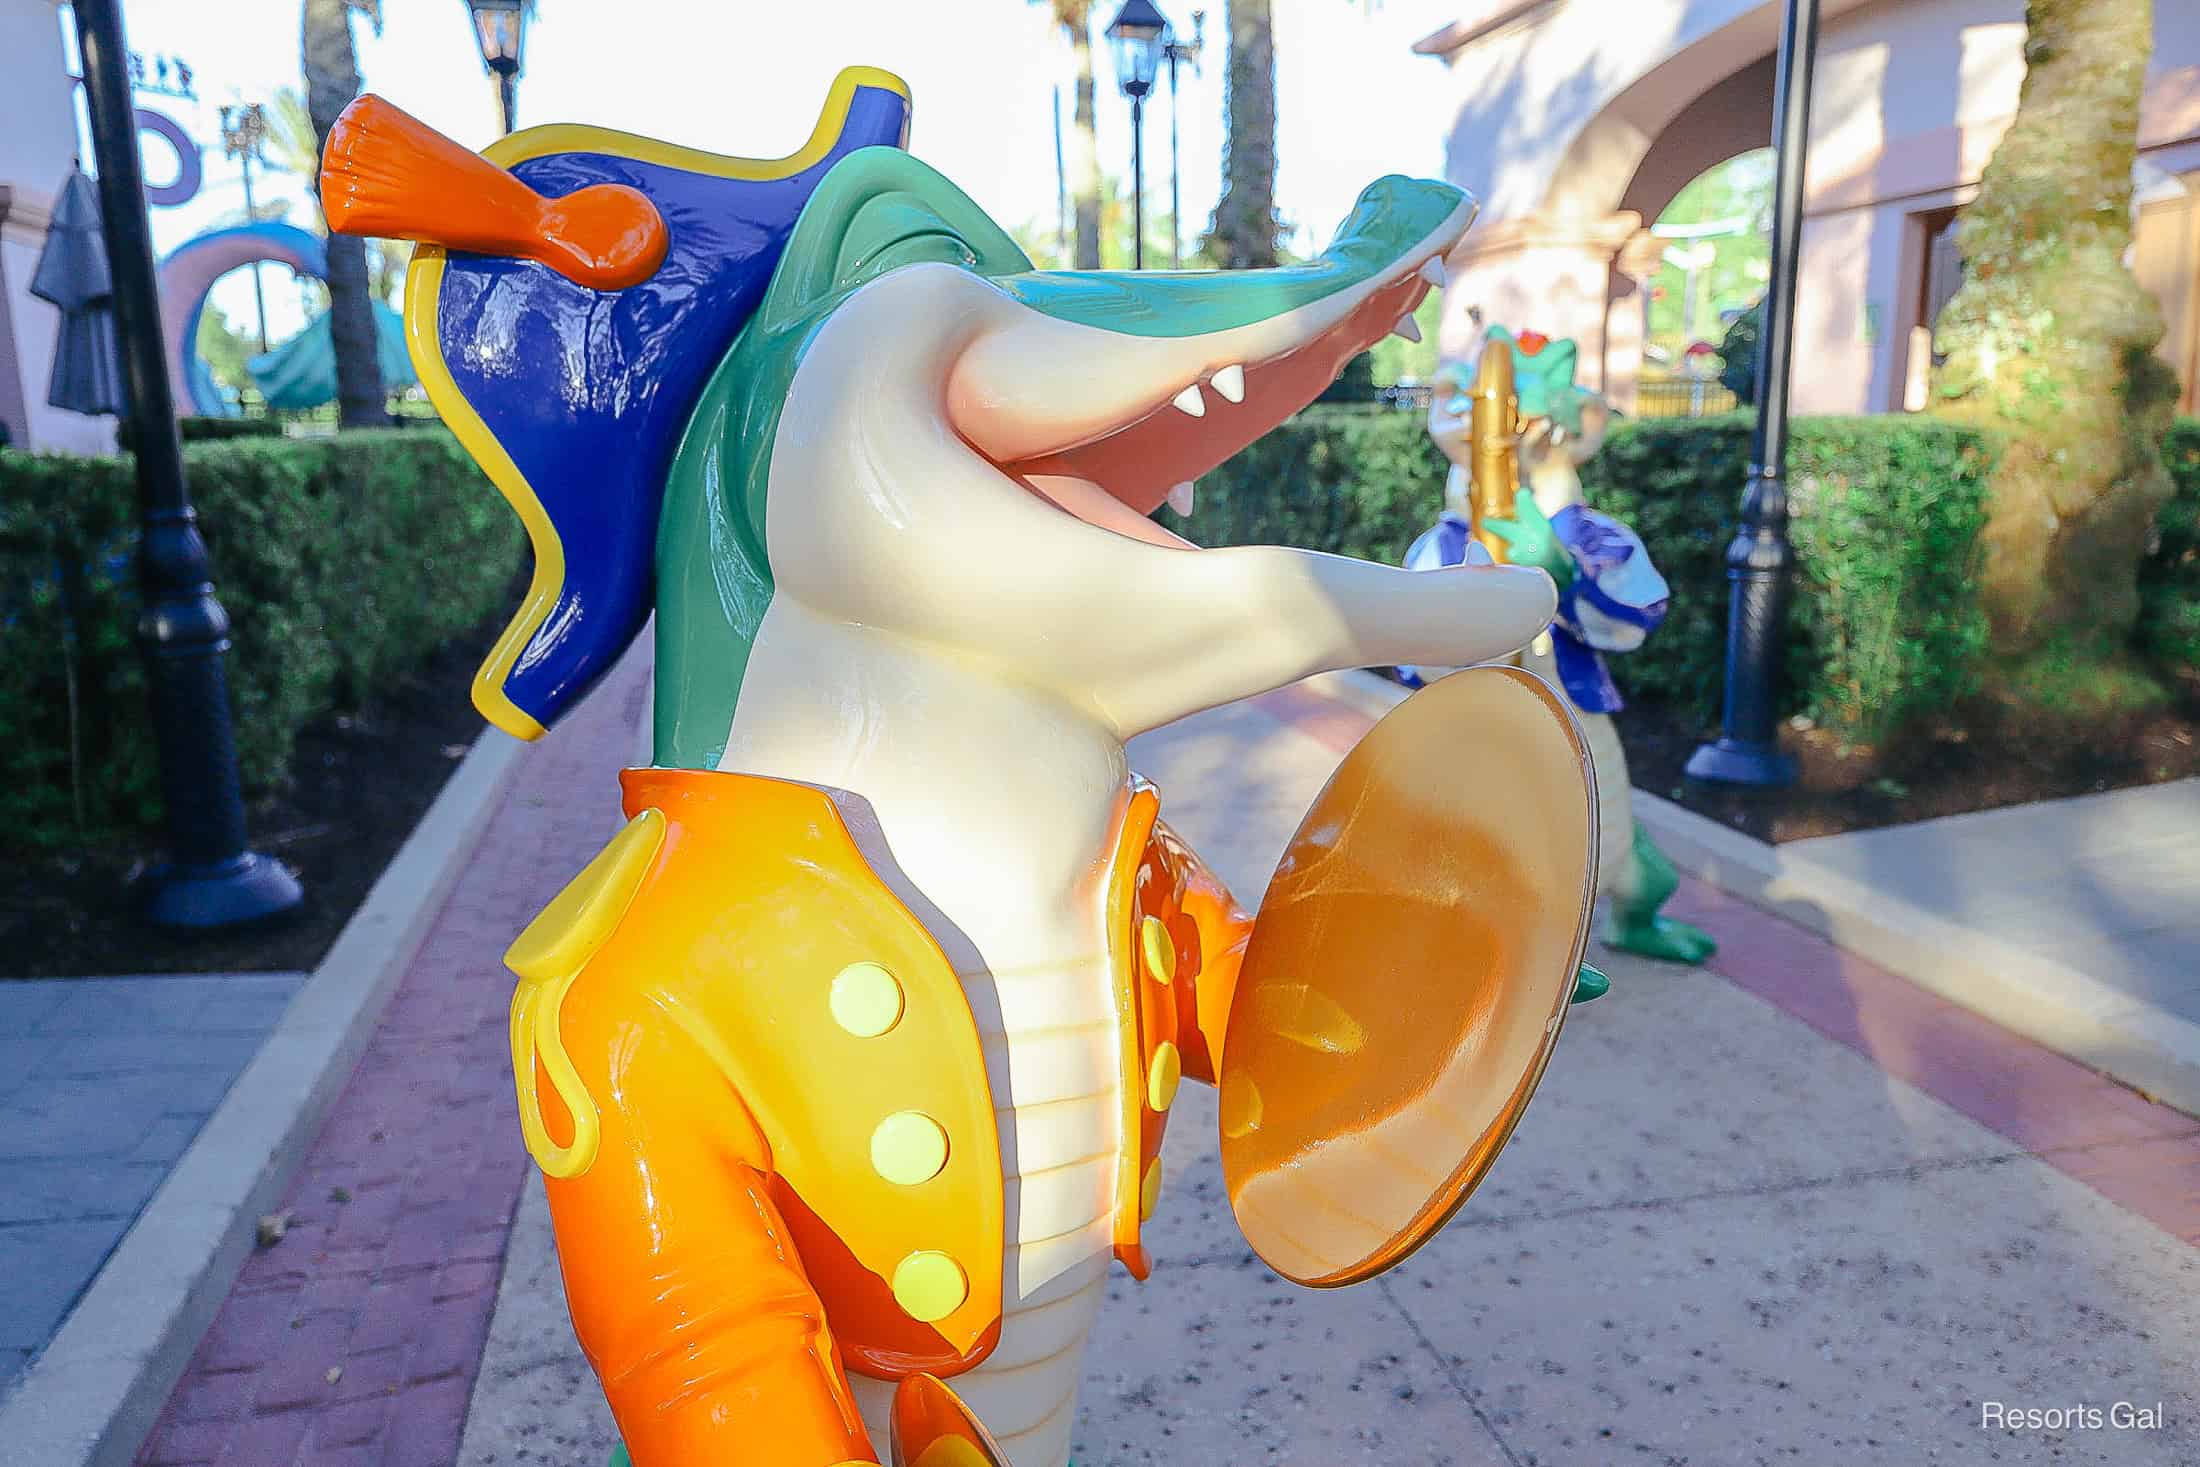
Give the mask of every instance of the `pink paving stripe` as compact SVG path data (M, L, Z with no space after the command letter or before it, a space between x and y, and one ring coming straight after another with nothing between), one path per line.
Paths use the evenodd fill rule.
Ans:
M547 742L528 753L472 861L458 880L282 1205L297 1218L282 1242L251 1255L136 1460L143 1467L443 1467L455 1460L496 1297L515 1207L530 1165L519 1135L506 1030L512 980L499 959L512 938L618 827L616 771L630 753L646 690L646 658L622 666Z
M1883 1072L1919 1089L2183 1241L2200 1246L2200 1122L1839 948L1829 940L1697 880L1686 878L1667 910L1707 928L1721 943L1710 970L1873 1061ZM1360 710L1301 684L1251 700L1272 717L1339 752L1348 750L1375 720Z

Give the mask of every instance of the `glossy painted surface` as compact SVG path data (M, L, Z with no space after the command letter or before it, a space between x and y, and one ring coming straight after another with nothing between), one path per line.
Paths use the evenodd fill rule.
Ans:
M1282 315L1369 280L1390 267L1417 242L1439 227L1467 198L1459 189L1429 181L1390 175L1367 186L1321 256L1304 263L1258 271L1031 271L1003 278L1002 287L1020 303L1047 316L1133 335L1176 337L1229 330Z
M647 619L664 476L700 388L758 304L804 203L836 161L863 146L902 144L910 120L906 86L886 73L857 67L839 78L809 144L785 160L728 158L597 128L562 126L526 130L496 142L484 155L547 205L555 229L526 248L570 266L593 248L616 266L646 263L650 250L620 252L628 227L650 232L626 201L636 195L664 225L663 256L647 276L606 292L529 259L469 251L525 233L525 200L502 215L507 230L485 228L476 203L427 190L371 188L373 180L450 177L452 159L411 134L366 133L324 173L324 197L371 193L377 229L434 243L417 253L406 306L416 365L439 410L523 515L538 562L528 599L476 682L476 701L493 723L533 738L605 671ZM596 213L555 217L564 200L600 187Z
M1113 1258L1144 1276L1143 1225L1167 1199L1161 1136L1185 1078L1219 1082L1238 1138L1305 1128L1289 1097L1264 1119L1257 1086L1273 1034L1355 1043L1372 1075L1392 1030L1276 1016L1273 994L1235 1001L1259 929L1158 817L1158 795L1128 772L1122 741L1139 730L1330 667L1499 656L1535 635L1556 599L1542 572L1484 567L1426 575L1278 546L1198 552L1146 518L1168 493L1296 411L1436 286L1475 206L1448 185L1380 180L1319 261L1274 272L1130 277L1043 272L957 188L896 148L907 108L899 82L845 74L808 149L770 166L577 127L538 129L495 146L491 205L384 189L376 227L420 235L407 330L438 408L520 513L538 552L536 586L477 684L477 701L506 728L533 734L657 611L657 764L626 775L629 827L515 945L514 1068L528 1144L544 1166L574 1320L640 1467L732 1459L782 1467L875 1461L882 1442L919 1467L1063 1467L1086 1337ZM1578 928L1579 890L1499 864L1476 892L1513 905L1450 919L1563 944ZM1561 725L1524 753L1500 730L1495 758L1521 764L1519 819L1548 845L1586 791L1535 771L1578 752ZM480 176L479 165L399 126L337 160L361 191L385 162L423 177ZM1271 947L1284 954L1323 951L1284 904ZM622 285L657 219L665 257L645 279ZM1479 829L1416 830L1478 854ZM594 230L558 204L604 199ZM1434 736L1405 740L1415 775Z
M1345 359L1385 335L1429 288L1421 272L1472 220L1472 201L1438 185L1370 190L1438 223L1406 245L1363 219L1336 250L1345 284L1280 314L1204 332L1135 335L1025 300L1008 287L1028 263L1013 241L947 181L914 158L872 150L837 167L806 211L763 308L708 388L672 472L658 562L658 763L700 766L735 758L747 672L783 602L798 603L786 619L875 628L995 664L1001 675L1100 709L1120 735L1327 667L1400 659L1417 641L1502 654L1548 618L1545 578L1491 574L1437 581L1285 547L1229 549L1185 564L1182 543L1147 518L1177 480L1213 467L1319 393ZM1196 323L1221 295L1236 309L1267 300L1262 272L1157 277L1140 288ZM1154 590L1137 616L1110 615L1127 583ZM1395 252L1378 268L1365 257L1376 239ZM1317 629L1306 639L1274 635L1285 624ZM1194 417L1186 397L1215 405Z
M1220 1099L1222 1164L1228 1196L1247 1241L1277 1273L1310 1286L1355 1283L1394 1265L1427 1239L1463 1202L1500 1153L1541 1077L1577 983L1592 898L1597 825L1594 777L1579 731L1554 690L1516 668L1476 668L1442 679L1396 706L1345 759L1300 826L1271 883L1240 974L1228 1030ZM1464 781L1455 776L1462 728L1503 779Z
M1476 539L1498 564L1509 560L1509 545L1487 528L1489 519L1509 513L1519 486L1518 438L1522 417L1515 389L1512 352L1506 343L1493 339L1485 344L1470 395L1472 405L1469 423L1472 483L1472 520Z
M569 1275L632 1276L635 1240L651 1239L645 1253L699 1255L736 1219L706 1205L724 1181L708 1154L683 1164L685 1128L714 1132L729 1123L713 1111L735 1111L764 1147L742 1155L764 1181L852 1369L893 1379L914 1369L964 1370L990 1349L1001 1306L1002 1193L993 1108L969 1007L939 947L863 861L828 797L805 786L715 772L632 770L625 778L630 814L662 823L663 836L613 930L598 942L552 1017L587 1093L602 1110L600 1152L593 1166L553 1177L551 1199ZM849 1005L833 1003L837 980L865 964L891 978L903 1002L888 1026L849 1022ZM625 1054L649 1028L685 1037L653 1082ZM945 1153L919 1173L901 1140L930 1128ZM620 1308L661 1311L655 1329L693 1330L695 1323L629 1293ZM581 900L566 908L580 919L600 907ZM564 1091L537 1091L546 1113ZM598 1224L567 1227L576 1207Z
M891 1467L1008 1467L1008 1460L983 1426L947 1385L929 1374L917 1374L904 1380L896 1393L892 1415L891 1442Z
M1251 918L1172 830L1158 820L1159 795L1139 779L1120 830L1106 904L1122 1040L1120 1045L1122 1129L1114 1223L1114 1254L1136 1279L1148 1278L1153 1263L1139 1236L1158 1205L1160 1155L1171 1106L1184 1074L1213 1083L1240 967L1253 927Z
M601 292L625 289L649 279L665 260L667 221L645 193L620 183L589 184L549 197L379 97L367 94L346 108L328 135L322 202L332 228L338 232L411 239L449 249L541 263L573 282Z

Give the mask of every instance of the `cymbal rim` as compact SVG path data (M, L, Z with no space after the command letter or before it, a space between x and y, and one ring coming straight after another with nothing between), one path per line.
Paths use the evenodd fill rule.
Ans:
M1549 853L1527 856L1537 904L1549 913L1530 940L1539 973L1518 977L1501 967L1502 943L1484 978L1448 994L1436 969L1418 982L1462 1015L1495 1015L1485 1033L1468 1023L1461 1035L1484 1034L1504 1065L1496 1082L1478 1078L1474 1045L1461 1040L1418 1090L1419 1070L1398 1086L1405 1100L1359 1127L1307 1138L1294 1151L1281 1125L1260 1145L1248 1144L1256 1131L1275 1122L1254 1074L1318 1074L1322 1061L1274 1062L1286 1041L1275 1036L1278 989L1312 989L1311 997L1282 1001L1293 1023L1323 1032L1287 1035L1289 1043L1312 1049L1337 1038L1340 1020L1305 1016L1349 1011L1354 1004L1333 1004L1311 983L1278 985L1266 975L1271 967L1324 970L1319 962L1273 946L1256 923L1224 1045L1220 1139L1227 1196L1253 1249L1278 1275L1311 1287L1338 1287L1371 1278L1405 1260L1458 1211L1504 1150L1548 1067L1571 1002L1574 976L1585 956L1596 881L1597 809L1594 774L1584 737L1563 697L1534 675L1513 667L1485 667L1452 674L1398 705L1346 757L1309 810L1278 869L1270 900L1289 912L1314 866L1331 855L1356 877L1346 857L1354 840L1375 850L1402 837L1375 830L1366 838L1332 825L1327 846L1317 839L1337 800L1375 790L1398 814L1412 815L1401 790L1432 778L1457 780L1458 720L1501 707L1518 768L1498 767L1496 779L1541 780L1533 798L1548 800ZM1385 1171L1380 1132L1427 1130L1450 1120L1441 1102L1445 1085L1481 1101L1505 1096L1485 1120L1478 1105L1458 1130L1441 1133L1458 1161L1415 1168L1421 1150ZM1404 920L1437 931L1477 915L1424 900L1403 905ZM1348 898L1332 890L1307 909L1318 916L1283 917L1284 939L1311 924L1316 946L1327 939L1321 906L1347 910ZM1505 856L1513 852L1502 823L1453 831L1462 850L1479 838ZM1368 1014L1387 1014L1377 982L1364 976L1341 989ZM1366 1194L1343 1187L1322 1193L1315 1174L1376 1182ZM1548 993L1548 1005L1521 1006L1514 991L1523 982ZM1355 1217L1339 1201L1372 1206L1379 1216ZM1422 1178L1442 1174L1407 1215ZM1348 1248L1339 1240L1353 1232L1381 1241ZM1402 761L1396 769L1368 769L1378 758ZM1309 1245L1294 1232L1321 1233L1326 1241ZM1570 931L1560 940L1567 905L1575 909ZM1455 792L1447 816L1468 808ZM1409 1012L1418 989L1397 1006ZM1309 850L1314 860L1293 866Z

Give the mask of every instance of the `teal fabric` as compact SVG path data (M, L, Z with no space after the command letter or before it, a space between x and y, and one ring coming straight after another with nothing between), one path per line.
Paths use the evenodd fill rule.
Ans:
M271 409L306 410L336 400L335 358L328 313L324 312L288 341L247 361L247 370ZM406 345L403 323L399 313L380 301L372 302L377 332L377 358L386 391L394 392L417 384Z

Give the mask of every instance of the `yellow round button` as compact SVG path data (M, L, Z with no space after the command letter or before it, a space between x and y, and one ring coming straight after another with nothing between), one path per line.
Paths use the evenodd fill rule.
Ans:
M1162 1177L1160 1158L1156 1157L1148 1166L1143 1179L1140 1196L1140 1215L1142 1220L1150 1219L1156 1211L1160 1194Z
M945 1318L961 1306L969 1294L967 1280L961 1267L947 1254L930 1249L910 1253L897 1265L892 1280L892 1288L897 1302L912 1318L929 1323Z
M933 1179L944 1167L948 1154L948 1134L935 1120L921 1112L910 1110L892 1114L878 1124L871 1139L871 1157L874 1168L886 1180L901 1185L913 1186Z
M1146 973L1152 980L1165 985L1173 982L1176 971L1176 954L1173 940L1164 923L1157 917L1147 916L1141 922L1140 939Z
M1147 1076L1148 1087L1147 1098L1149 1107L1156 1112L1167 1111L1173 1102L1182 1079L1182 1065L1180 1052L1174 1042L1164 1041L1157 1046L1149 1065Z
M828 1005L836 1022L847 1032L858 1037L878 1037L892 1029L905 1011L902 986L886 968L874 962L858 962L845 967L831 982Z

